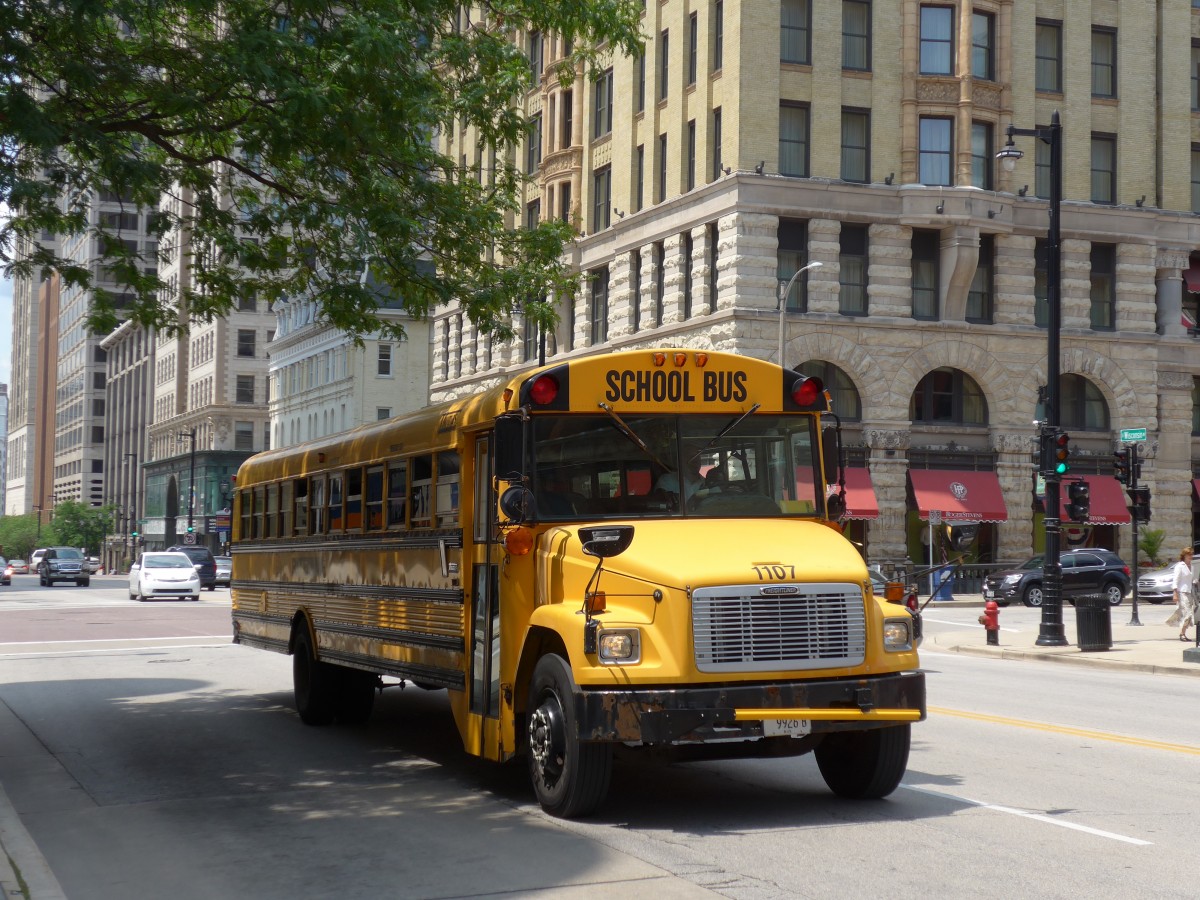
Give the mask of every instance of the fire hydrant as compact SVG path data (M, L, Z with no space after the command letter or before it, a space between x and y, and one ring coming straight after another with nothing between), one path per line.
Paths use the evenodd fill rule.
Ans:
M999 607L997 602L993 600L988 600L985 605L983 614L979 616L978 622L985 627L988 645L998 645L999 623L998 625Z

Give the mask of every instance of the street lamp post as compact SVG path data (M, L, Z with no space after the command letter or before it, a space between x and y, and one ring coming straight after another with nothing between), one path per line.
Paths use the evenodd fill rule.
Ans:
M786 319L786 304L788 296L793 285L801 274L809 270L821 267L824 263L817 261L808 264L798 269L780 290L779 298L778 355L777 360L780 366L784 365L785 327Z
M1048 310L1045 415L1039 430L1039 465L1045 481L1044 515L1045 549L1043 564L1043 599L1041 625L1036 644L1043 646L1066 646L1062 614L1060 487L1061 479L1046 448L1052 444L1060 423L1061 250L1060 237L1060 217L1062 194L1062 127L1059 112L1054 111L1050 126L1025 129L1007 126L1007 143L996 155L1008 171L1012 171L1017 160L1025 154L1014 145L1013 136L1034 137L1046 143L1050 151L1050 188L1047 242L1047 296Z
M190 440L189 491L188 500L187 534L194 534L194 510L196 493L194 481L195 471L195 460L197 429L195 425L187 432L178 433L178 440Z
M132 539L131 553L137 555L137 539L132 537L131 532L136 530L140 533L140 517L138 509L138 473L137 469L138 461L137 454L133 452L125 452L122 460L133 460L130 470L129 484L132 500L126 504L130 512L125 531L124 542L127 547ZM127 558L131 555L127 553Z

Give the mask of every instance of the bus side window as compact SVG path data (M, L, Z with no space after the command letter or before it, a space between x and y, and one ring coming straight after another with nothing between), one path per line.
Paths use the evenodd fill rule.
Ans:
M266 496L266 512L263 537L269 538L277 537L276 527L278 522L279 500L279 485L272 484L267 487Z
M388 468L387 501L387 528L392 529L402 529L406 527L406 523L408 487L407 482L407 462L402 460L390 462Z
M362 468L353 468L346 471L346 530L358 532L363 530L362 507Z
M457 453L453 451L444 451L437 454L436 507L437 523L439 527L458 524L460 463Z
M431 512L431 499L433 467L432 457L428 454L411 458L411 488L410 492L411 524L413 528L430 527L432 523Z
M289 537L292 533L292 496L293 486L292 482L285 481L280 484L280 515L277 536L283 538Z
M310 505L312 514L310 518L310 533L316 535L326 534L325 482L325 476L318 476L311 479Z
M294 481L295 489L295 507L294 526L296 535L306 535L308 527L308 478L299 478Z
M329 532L340 532L344 529L343 508L343 477L341 473L329 475L329 505L328 528Z
M367 470L366 487L366 502L367 530L381 530L383 526L383 499L384 469L380 467L373 467Z
M250 493L248 490L239 491L238 500L240 524L238 540L248 540L251 535L251 523L252 505Z
M251 528L251 536L255 539L260 539L263 535L264 491L264 487L260 486L253 489L253 508Z

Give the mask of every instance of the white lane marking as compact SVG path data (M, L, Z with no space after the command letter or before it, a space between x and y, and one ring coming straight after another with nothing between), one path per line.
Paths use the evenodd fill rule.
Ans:
M981 629L984 627L976 622L964 622L948 620L935 619L928 616L923 616L923 622L933 622L950 625L960 628L977 628ZM1025 629L1009 628L1002 627L998 630L1003 631L1008 631L1014 633L1020 633Z
M204 635L170 636L139 638L134 637L106 639L52 640L27 641L15 642L0 642L0 647L31 645L59 645L82 644L94 644L145 641L161 641L211 639L222 639L227 637L232 641L232 634L228 635Z
M902 783L900 786L912 791L943 799L947 799L986 809L1014 815L1073 830L1105 838L1141 846L1153 846L1151 842L1070 822L1062 819L989 803L955 795Z
M77 656L91 654L105 654L154 651L169 651L182 649L221 648L234 645L230 642L184 645L180 644L160 645L135 645L124 647L105 648L90 650L56 650L49 648L42 651L15 653L5 653L0 650L0 660L34 657Z

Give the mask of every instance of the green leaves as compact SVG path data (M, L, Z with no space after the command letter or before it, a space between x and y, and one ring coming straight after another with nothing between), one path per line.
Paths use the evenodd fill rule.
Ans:
M192 279L179 296L192 319L224 316L242 296L314 295L329 321L357 336L380 330L378 291L358 279L364 259L413 316L426 316L436 304L457 298L480 328L505 333L509 314L530 299L573 289L561 259L570 231L558 222L520 231L523 176L515 165L527 126L521 110L533 77L518 40L530 29L571 38L575 64L586 70L602 42L606 53L636 50L642 9L635 0L491 0L485 20L469 19L452 0L351 0L333 6L306 0L270 7L257 0L79 0L71 4L32 0L0 6L0 196L15 216L0 228L0 261L11 266L19 259L17 239L91 231L116 249L129 232L88 223L85 205L60 204L61 196L121 195L131 210L154 211L160 254L178 230L190 233ZM96 293L89 324L103 332L125 313L170 332L184 326L159 275L167 259L141 259L115 251L110 267L126 282L115 294ZM483 178L458 172L459 161L436 151L430 136L476 127L485 143ZM92 273L56 256L50 247L19 266L31 277L43 265L86 283ZM128 311L117 309L120 293L136 296Z

